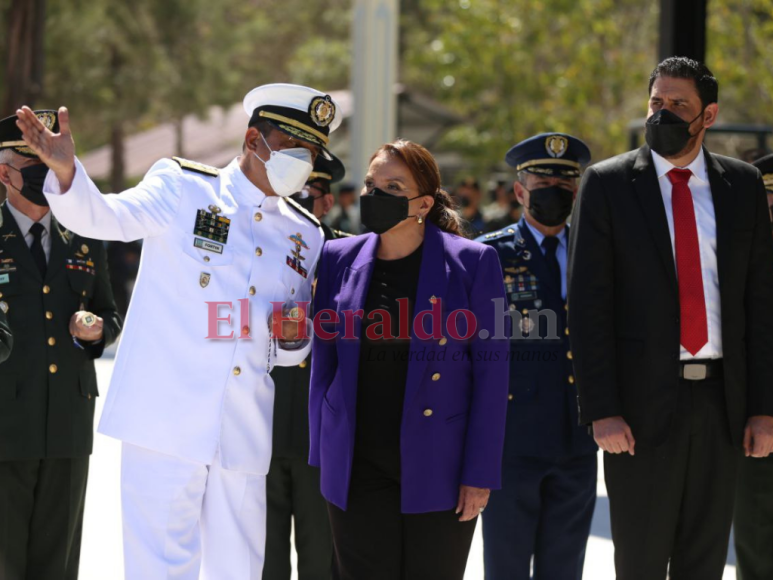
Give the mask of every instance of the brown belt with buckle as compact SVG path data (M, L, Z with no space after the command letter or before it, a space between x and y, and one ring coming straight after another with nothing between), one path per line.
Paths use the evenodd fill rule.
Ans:
M680 362L679 369L679 378L694 381L698 381L722 376L723 370L723 364L722 359L707 359L705 360L693 360Z

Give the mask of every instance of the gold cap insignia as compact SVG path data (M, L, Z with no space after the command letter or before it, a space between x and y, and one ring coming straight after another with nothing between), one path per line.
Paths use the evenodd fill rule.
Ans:
M327 127L333 122L336 112L336 108L330 96L326 95L325 97L316 97L311 101L309 109L309 114L316 125L322 127Z
M548 155L553 158L560 158L565 154L568 148L568 138L558 135L552 135L547 137L545 145Z
M51 112L41 112L36 115L41 122L47 129L52 130L56 121L56 117L55 113Z

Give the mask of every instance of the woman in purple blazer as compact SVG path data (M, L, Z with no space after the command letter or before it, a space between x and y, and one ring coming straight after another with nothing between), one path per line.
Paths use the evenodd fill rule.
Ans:
M462 580L477 517L485 506L491 489L499 489L508 389L508 342L502 339L509 331L501 269L495 250L460 236L460 220L447 193L441 189L438 166L428 150L406 140L383 145L372 157L361 200L362 223L374 233L327 242L322 252L314 305L316 319L310 397L311 465L321 467L321 490L328 503L335 548L334 578L342 580Z

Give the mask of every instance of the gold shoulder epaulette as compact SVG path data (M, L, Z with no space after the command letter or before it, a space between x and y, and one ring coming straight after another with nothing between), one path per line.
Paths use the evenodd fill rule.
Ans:
M319 221L313 214L309 212L294 200L289 197L282 198L286 201L291 208L314 224L317 227L322 227Z
M181 168L202 174L217 177L219 174L219 169L214 167L178 157L172 157L173 160L179 164Z
M346 237L353 237L356 235L351 233L350 233L339 230L333 229L333 233L339 238Z

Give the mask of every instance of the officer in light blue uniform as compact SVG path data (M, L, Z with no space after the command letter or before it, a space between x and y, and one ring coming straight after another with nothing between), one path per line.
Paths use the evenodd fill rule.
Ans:
M580 580L596 497L597 447L586 427L579 426L576 389L573 375L566 314L566 275L568 232L567 219L571 212L582 167L590 161L590 151L582 141L566 134L546 133L527 139L509 150L505 160L518 171L513 191L525 210L522 220L505 229L478 237L479 241L496 248L502 265L509 309L514 312L514 336L511 342L510 388L502 490L492 491L483 519L485 573L487 580L529 580L532 560L535 580Z

